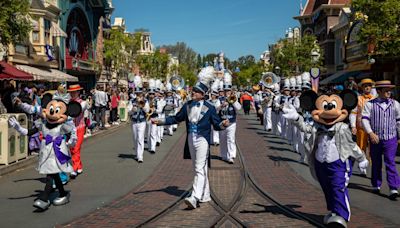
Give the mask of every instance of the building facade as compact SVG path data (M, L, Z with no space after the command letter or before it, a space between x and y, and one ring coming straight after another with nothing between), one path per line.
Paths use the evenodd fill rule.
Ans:
M100 76L99 65L103 62L102 59L97 59L102 55L97 55L96 50L97 49L99 36L103 36L102 32L99 33L99 30L104 27L110 27L110 16L113 11L112 1L108 0L59 0L59 6L62 12L60 15L60 22L61 28L66 32L67 37L63 40L64 44L61 50L61 57L62 65L66 72L79 78L79 82L84 88L88 90L94 87Z

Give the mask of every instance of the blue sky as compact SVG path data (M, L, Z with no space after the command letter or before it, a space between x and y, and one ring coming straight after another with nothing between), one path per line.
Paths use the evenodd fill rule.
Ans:
M156 47L165 44L174 44L178 41L182 41L202 55L223 51L228 59L235 59L244 55L251 54L258 58L263 51L267 49L268 44L273 43L285 34L285 30L289 27L299 26L299 23L292 17L299 14L300 0L112 0L115 9L112 16L125 18L128 31L133 31L138 28L148 28L152 34L151 40Z

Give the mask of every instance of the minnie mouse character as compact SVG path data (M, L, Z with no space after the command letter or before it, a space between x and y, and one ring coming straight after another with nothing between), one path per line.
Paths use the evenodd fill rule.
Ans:
M347 227L347 223L350 219L350 207L347 187L352 170L352 161L350 157L355 158L359 163L359 170L365 170L368 166L368 161L362 151L353 140L351 131L348 124L343 122L347 119L349 113L357 104L357 96L352 90L345 90L338 95L334 94L323 94L318 96L314 91L310 90L302 94L300 98L301 108L305 111L310 111L314 122L313 127L304 123L303 117L299 115L293 106L285 107L283 116L287 119L293 120L295 125L304 132L312 135L304 145L309 155L309 165L312 176L319 182L325 196L327 208L330 212L324 218L324 223L330 226L338 226Z
M46 210L50 205L49 196L52 190L52 185L54 181L59 192L59 196L51 203L56 206L65 204L69 202L69 193L64 190L59 174L61 172L71 173L73 169L71 162L71 156L68 147L74 145L76 141L76 130L74 124L70 121L67 122L68 116L75 117L79 115L82 111L80 103L74 102L70 102L69 94L59 94L57 93L53 96L47 93L42 99L42 108L41 119L35 121L36 128L29 130L20 126L15 118L9 118L9 125L14 128L23 135L31 135L42 130L43 137L40 148L39 157L39 163L37 169L39 173L47 175L45 188L33 205L40 210Z

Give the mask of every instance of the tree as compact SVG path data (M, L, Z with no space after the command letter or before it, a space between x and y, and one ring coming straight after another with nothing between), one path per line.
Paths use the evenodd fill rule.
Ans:
M135 60L135 62L139 67L142 73L146 76L153 78L161 79L165 79L168 73L168 66L169 58L168 54L162 53L158 50L155 51L157 52L150 54L142 55L138 55Z
M169 53L178 58L180 64L185 64L191 69L196 69L198 65L197 57L197 53L191 48L186 45L186 43L182 42L178 42L174 45L165 45L161 47L167 49L167 53Z
M11 0L2 0L0 3L0 42L6 47L9 43L13 44L24 41L28 36L31 29L31 22L28 16L30 5L30 0L21 0L17 1Z
M133 63L135 54L140 46L140 35L135 34L133 37L131 34L127 34L122 31L118 29L110 29L108 36L104 40L104 52L105 64L113 67L114 72L119 73L124 70L129 71L129 66Z
M354 20L362 20L363 24L358 39L361 41L368 42L370 55L377 55L385 57L400 57L400 1L398 0L373 1L369 0L352 0L352 6L354 14Z
M309 71L313 67L322 67L322 58L323 54L319 53L321 57L319 58L317 62L313 62L311 54L313 50L317 50L320 52L322 51L317 44L316 38L315 36L305 35L298 41L294 41L290 39L281 39L278 43L274 45L271 51L271 57L273 65L271 70L273 69L273 67L279 66L281 70L281 76L295 76L295 75L305 71Z

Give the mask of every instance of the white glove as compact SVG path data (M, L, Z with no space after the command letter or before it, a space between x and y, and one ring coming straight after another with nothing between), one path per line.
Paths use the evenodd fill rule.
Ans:
M285 119L292 120L298 120L299 116L299 114L298 114L296 109L293 105L289 104L289 106L286 106L281 110L285 113L282 115Z
M71 137L67 142L66 145L69 147L74 147L76 143L76 139Z
M16 119L15 117L10 117L12 118L9 118L8 122L10 127L15 128L15 129L19 127L20 127L19 123Z
M366 173L366 171L369 165L369 161L366 159L362 160L364 161L359 162L358 166L360 170L362 173Z
M23 135L27 135L28 134L28 130L25 128L21 127L21 126L18 121L17 121L15 117L10 117L12 118L9 118L8 122L10 126L11 127L15 129L16 129L16 131Z

